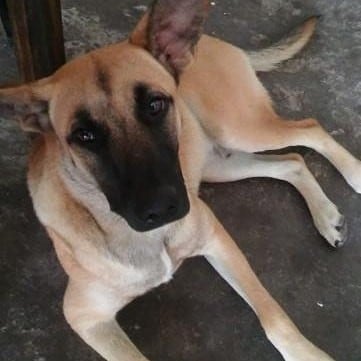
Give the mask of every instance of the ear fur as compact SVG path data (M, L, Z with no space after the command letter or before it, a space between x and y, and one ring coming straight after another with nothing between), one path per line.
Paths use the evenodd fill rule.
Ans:
M198 41L202 33L204 22L208 14L209 4L209 0L156 0L148 11L140 21L133 32L130 37L130 42L135 45L145 48L173 75L177 78L188 64L191 60L194 48Z
M48 78L31 84L10 88L0 89L0 118L17 120L24 131L41 133L50 130L51 126L48 111L48 105L51 95L52 87Z

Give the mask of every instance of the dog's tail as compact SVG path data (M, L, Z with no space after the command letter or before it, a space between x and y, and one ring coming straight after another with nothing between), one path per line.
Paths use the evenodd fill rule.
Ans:
M289 35L267 48L254 51L247 51L247 55L249 56L253 68L257 71L270 71L276 68L282 62L291 58L301 51L306 44L307 44L314 33L318 16L313 16L307 20L300 26L293 30Z

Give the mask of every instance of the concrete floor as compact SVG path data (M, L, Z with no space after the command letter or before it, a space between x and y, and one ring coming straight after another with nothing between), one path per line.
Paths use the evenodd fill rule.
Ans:
M361 361L361 199L348 186L328 162L310 150L300 149L309 166L326 192L347 217L350 235L347 245L338 251L329 248L316 231L304 202L297 192L289 185L271 180L257 179L230 184L203 187L202 197L206 199L245 253L264 284L308 337L339 361ZM256 48L265 45L311 14L322 14L317 33L309 47L296 58L286 63L277 71L261 76L282 115L294 118L316 116L338 141L360 158L361 154L361 4L359 0L216 0L207 31L245 48ZM62 315L61 306L66 278L55 257L51 244L34 215L25 182L27 141L15 124L0 119L0 355L2 361L90 361L101 360L68 327ZM185 360L210 361L221 360L277 361L282 358L266 339L252 311L220 278L203 259L194 259L185 263L172 282L135 301L120 314L119 321L143 353L152 360L173 361ZM67 52L71 57L94 47L124 38L144 9L147 1L89 0L63 0L63 10ZM4 36L0 36L0 84L17 78L14 58Z

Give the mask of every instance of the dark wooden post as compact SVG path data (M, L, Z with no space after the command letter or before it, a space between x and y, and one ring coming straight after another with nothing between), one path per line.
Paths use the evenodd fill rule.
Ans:
M11 23L13 40L17 56L20 76L22 81L26 82L35 80L50 75L65 62L64 42L61 15L61 5L60 0L7 0L7 4Z
M5 32L9 39L12 37L11 27L10 22L8 11L7 4L6 0L0 0L0 17L4 27Z

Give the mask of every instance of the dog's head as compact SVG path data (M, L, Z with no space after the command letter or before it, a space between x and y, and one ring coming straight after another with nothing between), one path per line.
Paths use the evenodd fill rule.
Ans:
M112 210L122 216L132 228L138 231L147 231L184 217L189 212L189 202L178 158L178 136L182 125L177 105L177 83L182 71L190 62L193 50L200 36L209 1L199 0L159 0L154 3L126 42L96 50L65 65L52 76L34 83L16 88L0 90L0 116L18 119L24 131L35 132L46 138L56 139L62 157L69 157L76 168L83 169L106 197Z

